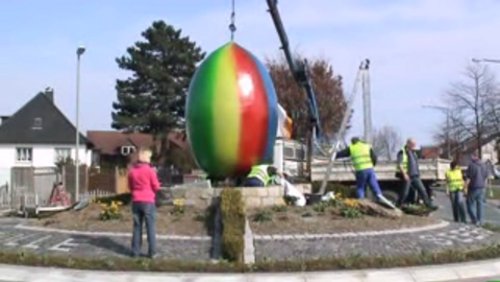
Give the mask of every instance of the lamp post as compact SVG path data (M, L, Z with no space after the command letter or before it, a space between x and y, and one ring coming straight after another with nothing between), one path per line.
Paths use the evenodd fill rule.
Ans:
M451 159L451 152L450 133L450 110L448 107L433 105L424 105L421 107L434 109L442 111L446 113L446 138L447 154L447 158L450 159Z
M79 46L76 51L77 57L76 90L76 131L75 138L76 136L75 149L75 201L79 200L79 188L80 183L79 178L79 150L80 144L79 121L79 106L80 84L80 60L81 56L85 51L85 46Z
M496 59L492 59L482 58L480 59L476 58L472 58L472 62L477 63L483 62L490 63L500 63L500 60Z

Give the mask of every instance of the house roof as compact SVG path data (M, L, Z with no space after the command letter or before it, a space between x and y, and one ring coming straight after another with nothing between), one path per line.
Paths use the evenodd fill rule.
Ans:
M87 136L89 140L93 145L95 149L100 151L103 154L113 155L118 153L120 148L123 146L148 147L152 147L155 143L153 136L151 134L139 133L127 133L116 131L88 131ZM168 136L169 141L176 145L182 149L186 149L187 147L185 136L183 133L177 132L171 132Z
M0 127L0 144L75 144L76 128L61 111L57 108L52 99L43 93L39 93L3 123ZM86 138L80 133L80 141L82 145L87 143Z
M474 138L469 138L459 146L452 150L450 151L454 152L459 151L465 153L469 153L473 151L478 149L477 146L477 140ZM482 138L481 142L481 146L483 146L495 140L500 138L500 132L497 132Z
M422 146L421 149L421 154L422 158L426 159L439 158L439 157L441 153L441 149L437 146Z

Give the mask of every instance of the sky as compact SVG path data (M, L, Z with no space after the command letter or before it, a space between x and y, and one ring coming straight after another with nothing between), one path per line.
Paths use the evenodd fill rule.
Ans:
M403 138L414 137L421 144L431 144L439 124L445 121L445 115L439 111L423 108L423 104L439 104L450 83L461 79L462 72L473 57L500 59L500 16L500 0L390 0L380 1L300 0L282 1L278 4L292 49L311 58L325 58L330 61L335 72L343 77L345 92L350 94L359 63L367 57L371 60L370 76L372 100L373 127L392 126L398 130ZM0 105L0 115L11 115L37 93L49 86L54 89L56 104L71 120L75 121L76 81L76 48L83 44L88 48L82 57L81 72L80 122L82 130L110 130L112 105L116 98L115 83L117 78L124 78L131 74L118 68L114 58L124 55L127 47L142 39L140 34L155 20L163 20L179 29L209 53L230 40L228 27L231 5L231 0L109 0L105 1L91 0L25 0L21 1L1 1L0 8L0 81L3 99ZM236 0L236 26L235 41L262 59L280 56L280 43L264 0ZM358 95L351 135L363 134L361 99ZM500 63L489 66L493 73L500 73Z

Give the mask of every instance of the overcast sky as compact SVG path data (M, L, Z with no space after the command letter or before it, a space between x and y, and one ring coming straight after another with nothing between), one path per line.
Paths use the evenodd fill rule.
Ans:
M363 58L371 59L372 107L374 127L389 125L396 127L404 137L415 137L422 143L430 143L438 123L444 121L444 115L437 111L421 108L424 103L439 103L440 96L447 88L450 82L460 79L461 72L473 57L500 58L500 1L489 0L355 1L309 0L280 0L279 6L292 48L309 56L329 58L336 73L343 76L345 89L350 93L358 65ZM115 58L123 54L128 46L141 39L140 34L155 20L161 19L181 29L201 46L208 53L229 40L230 0L142 0L109 0L105 1L89 0L26 0L22 1L2 1L0 11L0 81L2 88L1 115L13 113L39 91L48 86L55 88L56 103L72 121L75 115L75 93L76 47L82 43L88 48L82 59L81 122L83 129L110 129L112 104L116 98L115 80L128 75L116 67ZM262 59L279 55L279 41L270 16L266 11L266 0L236 0L236 41ZM361 98L357 98L353 134L362 133ZM494 73L500 73L500 65L490 65Z

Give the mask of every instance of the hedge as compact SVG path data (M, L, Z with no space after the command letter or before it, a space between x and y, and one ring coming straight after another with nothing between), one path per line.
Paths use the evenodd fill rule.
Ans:
M222 253L224 258L232 262L241 263L243 262L244 245L245 219L246 218L244 205L241 192L235 189L227 188L221 192L220 204L222 219Z

